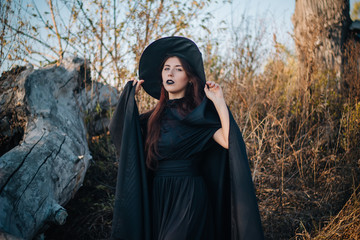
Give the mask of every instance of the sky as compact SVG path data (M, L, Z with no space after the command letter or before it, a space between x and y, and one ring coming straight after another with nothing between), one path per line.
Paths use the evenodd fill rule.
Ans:
M274 32L277 36L277 40L289 47L294 45L291 35L293 31L293 26L291 20L291 16L293 15L295 7L295 0L254 0L250 1L246 0L233 0L231 4L223 4L221 0L218 4L213 4L214 6L212 12L216 19L216 21L223 19L227 21L230 26L232 22L240 21L241 15L245 15L249 19L255 22L261 22L261 24L266 24L265 29L272 35Z
M240 14L245 13L248 18L257 21L263 20L270 35L276 34L277 38L277 41L285 45L290 50L294 50L295 47L293 39L291 35L293 32L293 26L291 19L295 9L295 0L232 0L232 4L223 4L223 1L219 0L218 4L213 4L212 14L215 16L216 20L225 19L230 23L235 21L240 18ZM354 2L360 1L360 0L350 0L350 13ZM267 40L270 44L273 38Z
M258 24L262 21L266 22L269 34L276 33L278 40L289 48L294 46L293 41L290 35L292 31L291 16L295 7L295 0L254 0L250 1L246 0L233 0L228 4L229 0L219 0L211 2L209 9L214 17L212 25L217 26L221 25L220 22L224 21L223 26L229 27L230 25L237 26L241 23L241 16L243 16L252 23ZM49 12L48 6L45 0L19 0L24 8L29 4L33 4L34 1L41 12ZM266 48L272 44L272 35L268 38L264 38L264 42L267 42ZM43 15L43 17L51 22L50 16L48 13L47 15ZM57 1L53 1L55 5ZM219 39L222 35L218 35Z
M209 9L214 17L212 25L217 27L222 25L228 27L241 25L242 15L248 21L256 27L262 26L266 29L266 36L263 37L265 48L270 49L274 45L273 36L276 35L277 41L285 46L290 51L294 52L295 46L292 36L293 30L291 19L295 9L295 0L232 0L231 3L223 3L226 2L230 2L227 0L217 0L217 3L211 3ZM40 8L44 7L48 8L46 4L40 4L45 1L33 0L39 4ZM24 4L31 3L32 0L20 0ZM350 0L350 8L354 2L360 0ZM217 36L220 38L221 34Z

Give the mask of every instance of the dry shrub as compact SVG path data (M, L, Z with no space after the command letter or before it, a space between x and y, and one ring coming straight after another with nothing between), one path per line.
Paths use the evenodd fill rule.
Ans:
M321 240L325 239L329 240L346 239L351 239L355 240L360 239L360 193L359 189L354 192L350 198L339 213L331 219L327 225L312 238L311 238L309 233L302 234L302 238L307 239Z
M344 91L347 98L354 100L360 100L360 50L359 52L360 46L360 41L355 38L351 36L347 42L344 48L344 60L345 62L343 72L344 83L343 84Z
M360 156L360 149L359 145L360 141L360 101L355 104L345 103L342 117L341 122L342 130L342 134L341 145L345 152L350 156L347 157L355 159Z
M360 133L359 124L358 105L348 102L346 97L341 95L338 88L340 81L335 71L323 69L312 61L307 64L308 70L304 80L299 76L297 59L293 56L280 44L275 41L275 52L270 56L266 66L262 72L253 69L249 72L248 68L240 69L242 65L236 63L237 58L230 58L221 63L221 59L210 56L206 65L212 67L211 71L207 72L207 77L219 82L223 85L227 102L242 131L247 147L266 238L271 239L288 239L314 235L328 222L329 218L339 212L350 196L359 179L359 167L356 162L360 155L357 151Z
M207 45L204 62L208 80L219 82L223 87L227 102L243 133L247 148L265 234L267 239L308 239L312 237L331 236L338 236L342 239L356 239L359 221L359 193L349 198L359 183L359 170L360 102L354 97L340 94L338 77L335 71L324 70L312 62L307 65L311 70L307 71L305 80L299 77L298 60L281 45L275 41L275 51L269 58L264 69L244 67L236 61L250 62L262 53L248 45L242 50L237 48L236 54L226 58L220 57L215 46L210 41ZM103 136L90 145L96 164L90 169L84 184L84 192L79 192L73 207L75 216L65 232L74 239L99 239L108 237L110 229L116 170L112 164L115 155L107 136ZM142 92L137 98L140 113L150 109L156 102ZM80 206L90 208L92 213L75 210ZM100 187L95 189L90 186L95 185ZM58 238L50 239L62 239L57 231Z
M26 110L25 104L18 104L19 99L18 95L21 90L19 90L19 82L21 78L21 74L27 67L22 67L16 66L9 71L2 73L0 79L0 156L1 156L19 144L23 137L27 121Z

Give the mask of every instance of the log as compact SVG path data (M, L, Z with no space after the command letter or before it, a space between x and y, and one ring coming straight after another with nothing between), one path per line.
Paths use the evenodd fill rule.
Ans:
M67 216L66 210L62 207L73 197L82 184L91 159L91 155L87 143L87 130L84 121L87 115L92 113L95 105L101 104L108 108L116 104L117 91L99 83L91 85L89 70L87 62L79 58L70 58L63 60L59 66L53 65L36 70L31 66L19 70L16 76L9 74L1 77L0 105L1 128L1 149L7 147L0 159L0 231L21 239L32 239L49 223L64 224ZM95 90L100 90L95 99L93 98ZM98 131L107 131L99 127Z
M21 238L16 237L10 234L4 232L0 232L0 239L5 240L21 240Z

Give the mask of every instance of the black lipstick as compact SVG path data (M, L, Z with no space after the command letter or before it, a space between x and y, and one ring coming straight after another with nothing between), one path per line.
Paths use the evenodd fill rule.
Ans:
M166 80L166 83L170 85L174 84L175 82L174 81L169 79L170 80Z

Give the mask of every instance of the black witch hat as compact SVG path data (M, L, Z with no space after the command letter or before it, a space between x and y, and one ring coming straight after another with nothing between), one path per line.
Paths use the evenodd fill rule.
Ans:
M159 99L161 90L162 79L161 74L161 66L167 56L176 56L181 58L188 62L191 67L199 78L201 82L200 87L204 87L206 82L204 68L203 64L202 55L199 49L195 43L191 40L184 37L172 36L159 39L150 44L144 51L140 59L139 66L139 79L143 79L145 81L142 85L145 91L154 98Z

